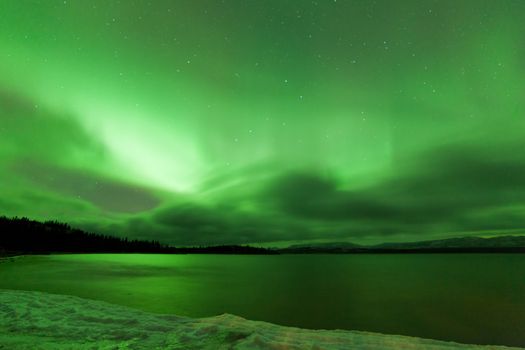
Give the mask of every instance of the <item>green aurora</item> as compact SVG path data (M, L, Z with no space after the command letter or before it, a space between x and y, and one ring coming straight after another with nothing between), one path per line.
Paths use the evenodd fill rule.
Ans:
M516 0L385 1L303 0L66 1L4 0L0 2L0 215L62 220L88 230L181 245L210 244L240 244L283 245L294 242L339 241L366 243L431 239L457 236L525 233L525 1Z

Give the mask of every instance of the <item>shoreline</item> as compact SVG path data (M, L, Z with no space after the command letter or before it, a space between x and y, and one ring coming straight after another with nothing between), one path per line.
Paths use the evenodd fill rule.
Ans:
M19 258L26 256L26 254L17 253L15 254L8 254L4 255L0 254L0 263L12 262L18 259Z
M521 348L493 345L474 345L397 335L389 335L369 332L340 330L312 330L282 326L260 321L251 321L229 314L197 319L165 314L154 314L123 306L73 296L38 292L0 289L0 347L12 349L81 349L104 348L133 349L287 349L299 350L304 349L333 349L340 350L352 348L361 349L427 349L438 350L453 349L508 350Z

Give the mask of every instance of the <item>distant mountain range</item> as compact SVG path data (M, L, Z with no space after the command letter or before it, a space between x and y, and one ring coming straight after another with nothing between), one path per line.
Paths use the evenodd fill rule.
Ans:
M486 238L478 237L469 237L455 238L403 243L384 243L373 247L379 248L415 249L449 248L500 248L521 247L525 247L525 236L499 236L497 237Z
M284 253L349 253L361 250L366 249L366 246L364 246L352 243L342 242L331 242L327 243L307 244L297 244L284 248L278 249L279 252Z
M525 252L525 236L500 236L498 237L485 238L479 237L466 237L412 242L394 243L385 243L374 245L359 245L345 242L335 243L305 244L294 245L278 250L282 253L421 253L444 252Z

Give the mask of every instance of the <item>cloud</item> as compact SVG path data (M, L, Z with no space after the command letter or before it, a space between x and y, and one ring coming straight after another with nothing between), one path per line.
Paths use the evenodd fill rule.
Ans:
M250 213L228 206L218 206L188 201L176 203L172 203L145 213L140 213L109 224L108 223L86 222L82 223L82 227L105 233L116 234L139 239L155 239L178 246L214 245L223 244L239 244L273 242L289 239L294 239L298 240L312 238L309 228L299 224L283 216L277 216L266 213Z
M271 218L262 213L250 213L237 209L192 203L185 203L168 206L158 211L151 217L151 221L158 231L163 232L163 236L171 242L179 244L201 245L216 244L239 244L280 240L285 236L293 236L294 232L290 223L286 221L282 222L279 218Z
M233 169L226 173L215 173L201 184L198 193L168 196L150 188L122 181L97 170L108 160L103 146L95 140L72 118L47 112L30 100L0 90L0 151L1 161L0 189L4 195L0 200L0 212L14 215L61 219L95 231L145 239L156 239L176 245L236 244L319 239L357 239L399 235L411 240L451 232L457 233L479 231L501 232L525 229L525 157L522 140L500 142L488 140L483 144L457 144L428 150L407 158L398 158L382 176L364 186L333 176L322 175L314 169L291 170L287 167L256 163L244 168Z
M297 217L308 218L316 218L324 220L387 220L400 214L396 208L383 203L385 200L365 191L352 191L338 190L336 180L323 177L310 173L291 173L283 176L273 183L265 194L271 197L277 208Z
M68 115L60 113L53 113L29 99L0 89L0 154L3 158L3 164L12 159L33 159L48 163L61 164L75 160L84 162L100 160L104 157L104 147L93 140L93 139L75 119Z
M69 197L86 201L104 210L120 212L138 212L153 209L161 202L151 191L146 188L122 182L112 179L84 170L85 171L64 168L48 165L37 162L25 161L27 162L16 162L12 168L12 173L22 177L30 181L36 187Z
M107 212L134 213L152 209L160 203L160 199L151 189L123 182L94 170L101 168L108 159L104 146L97 141L73 118L62 113L55 113L37 104L32 100L5 90L0 90L0 169L0 189L8 199L0 202L0 211L15 215L50 218L65 217L68 222L82 220L83 216L97 212L94 208L87 210L90 205L99 209L98 214ZM84 209L75 211L60 208L60 202L69 204L63 206L70 208L82 207ZM64 216L69 211L70 217Z
M498 151L463 146L433 150L399 164L393 173L372 185L348 188L348 183L310 171L288 172L272 177L264 177L253 186L257 190L246 192L246 182L239 183L239 195L235 186L226 186L227 194L218 193L216 198L203 202L191 200L167 203L144 214L131 217L113 229L138 238L155 239L177 245L237 244L320 239L333 240L359 240L371 237L380 240L388 236L397 235L409 240L426 239L431 236L454 232L459 235L480 231L496 233L525 229L525 185L525 161L519 152L510 157L507 146L501 145Z
M370 234L409 232L426 232L437 229L463 230L482 229L472 218L476 213L488 215L491 210L525 203L525 158L521 152L510 152L509 148L513 149L516 145L500 145L498 150L460 146L437 149L423 154L417 158L398 165L398 170L391 176L371 186L349 190L344 189L347 184L338 182L337 179L320 176L313 173L288 173L274 180L263 193L275 207L295 218L315 222L338 222L338 231L344 229L351 235L366 231ZM498 225L496 220L493 224L485 223L485 227L507 229L525 228L525 214L514 213L511 220L506 220L504 224Z

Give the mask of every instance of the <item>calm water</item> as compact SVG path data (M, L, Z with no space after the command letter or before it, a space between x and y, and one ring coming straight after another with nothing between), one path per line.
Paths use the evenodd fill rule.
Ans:
M0 264L0 288L35 290L80 296L129 306L153 312L170 313L195 317L209 316L227 312L251 319L309 328L365 330L384 333L409 335L471 343L500 344L525 346L525 255L514 254L402 255L293 255L271 256L163 255L132 255L96 254L92 255L66 255L23 257L17 260Z

